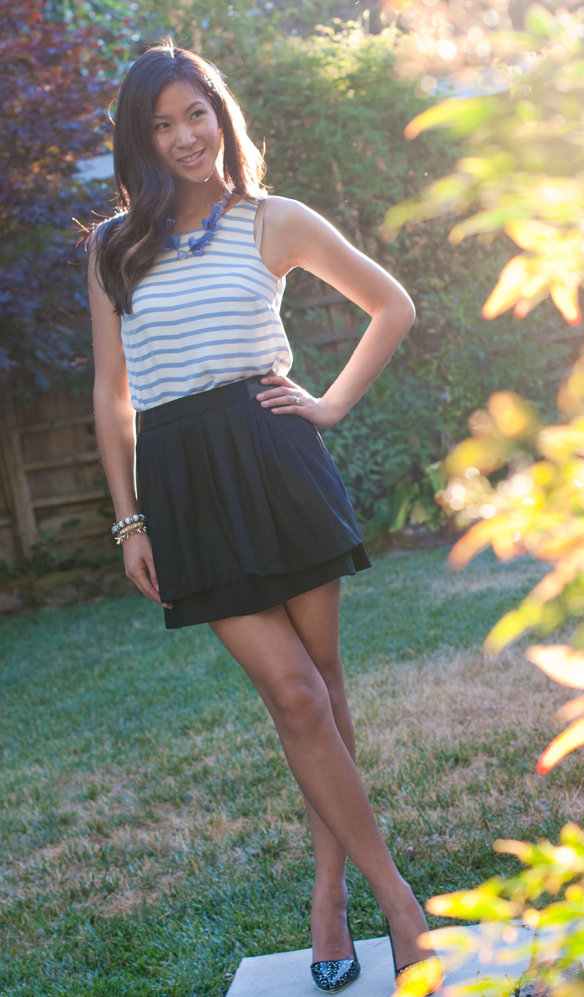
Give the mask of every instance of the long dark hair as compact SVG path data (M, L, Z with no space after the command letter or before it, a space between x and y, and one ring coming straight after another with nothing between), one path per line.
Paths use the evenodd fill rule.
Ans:
M222 129L223 179L232 192L255 198L261 196L260 182L265 172L263 158L247 134L245 122L239 106L213 65L194 53L168 44L150 49L139 58L130 69L120 90L114 128L114 166L118 190L118 214L97 228L94 238L96 267L102 286L111 299L118 314L131 314L133 292L138 284L150 270L157 254L162 250L175 192L173 179L159 154L154 141L153 114L156 101L163 88L173 82L188 82L210 102Z

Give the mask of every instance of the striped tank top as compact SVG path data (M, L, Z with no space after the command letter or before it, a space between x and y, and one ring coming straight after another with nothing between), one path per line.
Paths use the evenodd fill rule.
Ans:
M203 235L203 229L180 235L179 250L187 250L186 259L178 260L176 248L158 255L151 270L136 288L132 302L133 314L122 316L122 339L126 359L132 404L136 410L143 411L178 398L273 370L279 374L286 374L292 365L292 354L279 312L286 279L275 277L263 263L254 239L254 226L257 204L243 199L221 218L216 234L201 257L188 252L188 237Z

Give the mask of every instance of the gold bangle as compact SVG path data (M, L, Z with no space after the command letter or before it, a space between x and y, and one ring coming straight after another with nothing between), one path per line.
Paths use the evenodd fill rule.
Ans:
M127 536L137 532L146 532L147 528L145 523L138 524L133 524L127 527L118 534L118 536Z
M140 533L147 533L147 528L145 524L141 523L127 527L125 531L119 533L115 538L117 544L119 545L132 535Z

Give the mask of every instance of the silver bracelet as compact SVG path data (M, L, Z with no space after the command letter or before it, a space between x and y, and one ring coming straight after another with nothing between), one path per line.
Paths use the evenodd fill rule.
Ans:
M113 536L116 537L124 527L129 526L134 523L146 523L146 518L144 514L140 513L141 514L135 514L131 517L127 517L114 524L111 529Z

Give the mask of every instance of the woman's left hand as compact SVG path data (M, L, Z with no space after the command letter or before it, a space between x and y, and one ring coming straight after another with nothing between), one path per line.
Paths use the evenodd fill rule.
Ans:
M287 377L280 375L267 375L261 378L261 382L268 388L255 396L264 408L268 408L276 415L299 415L319 428L327 428L336 424L342 417L343 413L337 413L329 403L323 398L315 398Z

